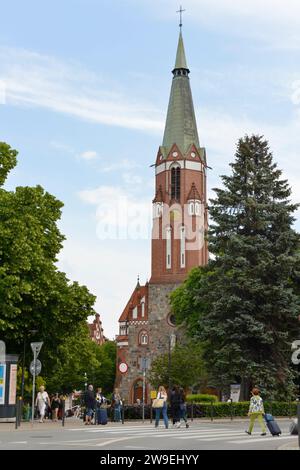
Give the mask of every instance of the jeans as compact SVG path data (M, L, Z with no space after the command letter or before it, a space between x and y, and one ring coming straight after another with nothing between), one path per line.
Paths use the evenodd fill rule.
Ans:
M168 428L168 420L167 411L167 407L166 403L165 403L162 408L156 408L155 411L155 426L156 428L159 424L160 417L162 412L164 423L166 428Z
M120 422L121 420L121 407L120 405L116 405L114 408L114 421L116 422Z

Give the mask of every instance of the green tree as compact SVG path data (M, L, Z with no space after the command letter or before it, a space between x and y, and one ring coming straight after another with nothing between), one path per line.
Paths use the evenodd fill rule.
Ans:
M151 369L149 377L151 383L156 387L163 385L167 388L170 380L171 385L177 385L186 388L196 385L203 385L206 381L207 375L204 366L204 362L202 358L203 353L201 344L191 340L182 345L177 345L171 353L171 360L169 364L169 353L156 357L151 365Z
M34 329L38 330L37 338L44 342L40 357L43 363L43 374L48 375L56 361L57 351L69 333L76 325L95 313L93 309L95 298L85 286L81 286L76 282L70 282L66 275L57 269L57 257L64 239L57 226L60 217L63 204L40 186L33 187L18 187L13 191L7 191L2 187L9 172L16 164L16 152L4 143L0 143L0 337L6 341L7 351L22 354L23 341L29 331Z
M242 383L242 395L247 396L250 386L256 384L275 397L293 392L293 373L290 367L290 344L299 329L299 297L295 291L292 277L299 264L297 249L299 245L299 236L293 228L294 219L293 214L298 206L290 202L291 190L287 181L281 178L282 173L274 162L267 143L261 136L247 136L239 140L235 161L231 164L232 172L231 176L222 176L223 188L215 189L216 198L211 200L210 211L211 223L209 235L209 248L213 256L207 267L199 270L197 275L193 272L190 286L187 281L182 289L186 289L183 299L183 310L187 311L191 334L205 343L204 356L208 369L220 387L228 387L230 383L238 381ZM173 299L174 309L180 318L180 298L174 294Z
M52 371L51 376L46 377L47 387L50 392L62 391L66 392L70 392L75 389L80 390L84 390L85 376L86 373L88 382L93 384L96 387L101 387L105 393L110 393L113 388L115 376L116 346L115 342L109 341L100 346L90 339L88 327L86 322L82 322L73 330L59 347L57 353L57 362Z

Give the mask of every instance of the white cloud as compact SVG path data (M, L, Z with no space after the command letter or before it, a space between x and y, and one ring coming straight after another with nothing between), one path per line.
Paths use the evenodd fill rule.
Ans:
M141 165L133 161L125 158L118 161L114 161L114 163L111 163L102 167L101 168L101 172L106 173L113 172L120 169L125 170L129 170L137 168L139 168Z
M79 192L80 199L85 202L97 206L95 215L96 223L96 230L98 238L102 240L135 240L139 239L150 240L151 227L152 221L152 211L151 198L147 199L138 196L124 190L123 188L115 186L101 186L97 188L89 190L83 190Z
M93 160L97 158L98 157L98 153L95 151L88 150L83 152L82 151L79 155L79 158L86 160Z
M147 241L141 244L137 244L134 242L121 242L116 240L112 242L106 241L92 242L90 238L83 240L76 239L70 236L64 244L64 248L60 254L59 267L62 271L66 272L71 279L76 280L82 284L87 286L90 291L97 296L95 308L100 314L104 329L104 334L110 338L113 339L118 332L118 319L127 303L136 283L137 276L139 273L142 283L146 281L150 272L150 245Z
M184 7L186 11L183 18L184 27L191 22L195 22L205 28L211 29L218 32L225 31L232 35L247 38L254 38L264 43L269 47L280 49L300 49L300 2L297 0L185 0ZM159 15L160 19L163 15L174 22L175 15L174 0L160 0L159 14L153 7L153 3L148 0L144 0L151 10L152 15Z
M162 114L147 103L139 103L129 100L118 92L105 91L105 85L89 71L84 71L82 65L71 62L65 63L55 58L39 54L26 50L4 47L0 47L0 79L5 85L6 105L39 107L97 123L157 133L161 133L163 126ZM111 90L111 84L107 84L107 88Z

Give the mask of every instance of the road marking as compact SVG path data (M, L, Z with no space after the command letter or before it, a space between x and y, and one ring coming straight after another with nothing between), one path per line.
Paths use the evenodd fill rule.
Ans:
M8 442L8 444L27 444L27 441L10 441L12 442Z
M198 437L204 440L205 439L209 440L214 438L214 436L217 438L224 438L232 436L232 437L237 436L239 436L244 437L241 431L233 431L235 432L217 433L203 433L202 435L198 433L197 435L194 435L191 437L196 438ZM182 436L180 436L176 437L183 440L185 439L189 439L189 437L187 436L180 437Z
M297 436L293 436L289 435L290 436L279 436L263 437L255 439L252 439L250 436L249 439L245 439L237 441L229 441L229 443L242 443L249 444L259 442L266 442L273 441L275 442L280 439L290 439L292 440L297 438Z

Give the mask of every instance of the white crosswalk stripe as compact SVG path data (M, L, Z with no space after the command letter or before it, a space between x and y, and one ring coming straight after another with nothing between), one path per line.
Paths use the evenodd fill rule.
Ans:
M291 439L291 435L285 435L275 438L269 435L265 437L259 435L259 432L251 436L245 437L245 429L238 429L230 426L226 427L219 424L207 424L202 427L196 424L191 424L188 429L183 426L180 428L173 428L165 429L162 423L157 430L153 424L149 425L145 424L146 425L116 426L109 427L105 426L73 429L72 431L80 431L87 435L91 434L98 435L101 439L103 434L107 437L126 439L131 437L134 439L135 437L164 438L186 441L191 440L202 442L225 442L237 445L246 444L283 439Z

